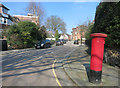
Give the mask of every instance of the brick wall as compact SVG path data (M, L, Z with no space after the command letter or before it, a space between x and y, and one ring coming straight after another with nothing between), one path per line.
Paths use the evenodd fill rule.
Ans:
M0 7L0 13L2 13L2 7Z
M81 35L80 31L82 31L78 29L78 27L74 28L72 28L72 38L73 40L77 40L80 39L81 41ZM86 37L84 36L85 34L85 32L83 32L82 35L82 37Z
M21 15L16 16L18 15L13 16L19 18L20 21L27 21L34 22L37 26L39 23L39 18L38 17L34 18L36 17L26 16L21 16L23 15L19 16Z

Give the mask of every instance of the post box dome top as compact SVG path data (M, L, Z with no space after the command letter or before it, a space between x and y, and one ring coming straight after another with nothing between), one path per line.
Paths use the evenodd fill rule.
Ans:
M103 38L107 37L107 34L99 33L94 33L89 36L94 37L105 37Z

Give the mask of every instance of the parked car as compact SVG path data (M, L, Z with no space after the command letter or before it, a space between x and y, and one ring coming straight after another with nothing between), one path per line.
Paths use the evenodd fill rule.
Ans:
M55 40L50 40L51 44L51 45L55 44Z
M50 48L51 47L51 43L50 40L41 40L43 41L38 41L35 45L36 50L37 49L42 48Z
M75 39L74 44L79 44L79 42L80 41L76 40Z
M64 42L61 38L60 41L62 46L64 43Z
M61 45L61 41L59 40L56 41L56 46L57 46Z
M64 43L62 44L66 44L66 40L62 39L60 40Z

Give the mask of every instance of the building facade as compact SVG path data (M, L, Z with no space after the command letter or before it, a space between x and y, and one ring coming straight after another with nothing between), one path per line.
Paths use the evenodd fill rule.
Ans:
M77 26L76 28L72 28L72 40L79 40L80 39L81 41L81 35L83 39L85 36L85 31L81 32L83 30L81 28L83 27L79 27ZM82 32L82 36L81 34Z
M68 35L68 40L71 41L72 39L72 35Z
M2 34L2 30L3 32L5 28L6 30L9 26L18 22L17 20L20 20L16 18L11 16L12 15L8 14L9 9L7 7L0 3L0 34ZM0 38L2 38L2 35L0 35ZM5 35L4 37L3 35L4 39L6 39Z
M68 40L69 39L68 35L63 33L62 35L61 33L61 37L60 35L59 39L63 39Z
M1 31L10 25L13 24L12 19L12 18L8 13L9 9L2 4L0 4L0 31Z
M37 25L39 26L39 17L38 16L34 16L34 15L28 13L28 15L27 16L21 15L13 15L13 17L15 17L19 19L19 21L28 21L33 22Z

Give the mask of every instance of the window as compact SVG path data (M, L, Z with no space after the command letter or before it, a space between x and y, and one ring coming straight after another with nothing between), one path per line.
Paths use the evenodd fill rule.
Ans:
M77 37L76 35L76 39L77 41Z
M4 23L6 23L6 18L4 18Z
M2 8L2 12L4 12L4 8Z
M0 18L0 23L2 23L2 18Z
M8 18L8 26L10 24L10 20Z
M7 19L7 21L8 25L12 25L14 23L9 19Z
M8 13L8 10L6 8L5 13Z
M4 8L2 8L2 12L4 13L8 13L8 10Z
M77 34L77 32L74 33Z

